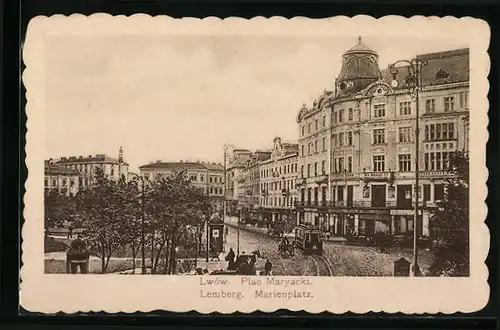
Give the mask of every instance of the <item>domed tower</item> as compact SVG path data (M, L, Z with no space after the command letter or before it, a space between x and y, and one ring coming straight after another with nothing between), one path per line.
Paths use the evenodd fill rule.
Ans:
M349 96L361 90L381 78L381 73L378 64L378 54L364 45L360 36L358 39L358 44L347 51L343 54L343 59L342 68L335 83L336 91L336 97Z

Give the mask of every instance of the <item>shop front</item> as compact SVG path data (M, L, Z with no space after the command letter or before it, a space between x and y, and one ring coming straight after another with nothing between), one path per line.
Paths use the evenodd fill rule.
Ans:
M391 223L390 210L377 210L370 209L366 210L359 210L359 217L358 234L364 236L370 236L376 233L382 232L385 233L390 233L391 229Z

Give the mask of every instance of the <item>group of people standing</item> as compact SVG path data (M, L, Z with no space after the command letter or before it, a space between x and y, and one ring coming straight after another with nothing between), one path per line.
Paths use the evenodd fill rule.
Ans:
M245 254L245 251L241 256L237 256L232 248L231 248L226 256L225 260L228 261L228 270L236 270L239 275L255 275L255 265L257 261L257 257L260 257L260 251L256 251L252 252L251 256ZM268 276L272 274L272 264L268 258L266 261L264 268L264 275ZM246 258L244 259L240 257Z

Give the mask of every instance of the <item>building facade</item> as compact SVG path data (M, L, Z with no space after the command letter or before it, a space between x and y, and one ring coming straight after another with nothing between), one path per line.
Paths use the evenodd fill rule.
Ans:
M81 175L78 171L55 165L52 161L48 160L44 162L44 189L46 194L50 191L56 191L69 197L72 197L76 195L80 189L80 181Z
M259 151L254 152L244 171L245 182L244 180L246 195L245 204L245 217L247 217L257 221L262 221L261 189L261 174L260 167L262 162L269 160L271 156L271 152L258 150Z
M239 208L245 204L246 199L245 170L252 158L252 151L245 149L233 149L228 152L227 156L226 173L227 177L226 194L227 212L231 215L236 217L239 213Z
M113 180L119 180L122 176L125 180L129 180L129 164L123 160L123 149L120 148L118 160L103 154L83 156L62 157L57 160L49 160L56 165L79 172L81 174L79 178L79 188L86 187L92 184L94 175L97 168L101 169L107 177Z
M330 166L331 120L331 103L333 95L331 91L325 91L321 97L309 108L303 105L297 118L299 128L298 151L298 175L297 188L299 192L299 197L296 205L297 211L297 223L310 223L316 226L324 226L327 212L326 205L331 199L329 181Z
M298 143L284 142L279 136L273 139L273 148L269 159L260 162L259 166L260 182L260 203L262 216L265 223L287 221L296 218L295 207L295 203L297 200L297 191L296 186L297 182L298 168Z
M408 91L408 68L399 68L396 77L388 70L379 70L377 53L364 45L360 40L356 46L344 53L342 70L335 82L335 93L330 95L331 138L330 167L328 174L330 202L325 203L325 210L316 209L318 222L304 220L319 225L335 235L343 236L348 232L361 235L369 235L379 232L394 234L403 234L414 230L415 176L416 101ZM445 181L454 175L448 166L451 155L457 151L468 151L468 136L467 121L469 109L469 49L459 49L450 51L416 56L428 63L422 69L422 87L419 98L419 157L418 161L420 182L418 202L422 210L416 228L419 236L429 235L428 222L437 201L445 197ZM301 111L299 118L306 117L310 111ZM397 88L390 87L393 80L398 80ZM301 201L315 201L307 195Z
M149 164L143 165L139 167L140 175L144 180L151 181L164 177L172 175L181 171L185 171L186 176L188 177L193 185L206 193L217 211L222 211L224 196L223 192L224 182L224 170L222 165L220 164L204 162L186 162L182 161L178 162L164 162L158 161Z

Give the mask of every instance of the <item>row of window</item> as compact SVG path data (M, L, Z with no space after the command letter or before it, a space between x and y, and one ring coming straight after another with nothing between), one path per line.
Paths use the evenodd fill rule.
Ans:
M453 121L446 123L430 124L425 126L425 137L426 141L430 141L449 140L455 138L455 130Z
M440 123L438 124L430 124L425 126L425 140L430 141L449 140L455 138L455 134L454 123ZM351 131L346 132L336 133L332 135L332 147L336 148L346 146L353 146L353 132ZM403 143L408 143L413 141L413 137L414 131L412 127L400 127L398 130L398 142ZM373 144L385 144L386 142L385 128L373 129ZM309 143L307 155L311 155L312 147L314 146L314 152L318 153L318 140L313 143L315 144ZM326 151L326 141L323 137L322 147L322 151ZM301 152L302 156L305 156L305 146L302 146Z
M261 183L261 190L262 192L275 191L279 191L283 189L285 189L288 191L293 190L295 186L295 179L290 179L286 180L273 182L265 182Z
M209 176L209 183L223 183L223 177L211 176ZM200 177L203 178L203 176ZM203 181L203 180L204 179L200 180Z
M399 172L410 172L412 167L411 162L411 154L399 154L398 157L398 168ZM373 155L373 171L376 172L382 172L386 171L386 167L385 164L386 162L385 155Z
M300 200L305 202L310 201L326 201L327 199L327 188L325 187L321 187L321 199L318 199L319 190L318 186L313 188L307 188L307 197L307 199L305 194L306 190L306 189L302 187L300 195Z
M327 187L321 187L321 191L317 186L313 188L302 188L300 192L300 200L304 202L312 202L314 201L319 202L327 200ZM331 193L332 200L342 202L346 200L352 202L354 198L353 192L354 188L352 185L340 185L332 187ZM434 184L434 201L444 200L445 195L445 184ZM404 194L395 198L399 200L403 199L404 200L411 199L411 184L410 186L410 190L397 188L398 194ZM427 202L431 200L431 185L429 184L422 185L423 191L423 201ZM374 200L378 197L384 201L386 200L386 189L373 190ZM348 192L346 197L345 191ZM322 195L319 195L320 191Z
M223 178L221 177L213 176L209 176L208 179L209 179L209 183L223 183ZM190 175L190 180L193 181L198 181L198 175ZM200 182L204 182L205 180L205 176L202 174L199 175L199 180ZM161 175L157 174L158 177L161 177L159 176Z
M265 178L275 176L279 176L283 174L288 174L297 172L297 164L295 163L292 163L281 166L279 166L273 169L263 169L260 174L262 178Z
M210 187L209 190L208 190L210 194L218 194L222 195L223 193L223 188L214 187Z
M332 115L332 119L333 123L341 123L347 121L353 121L354 119L354 110L351 108L349 108L347 112L347 117L346 117L344 109L334 110L333 109Z
M457 109L462 110L468 109L469 105L469 98L468 92L463 92L458 94L458 109L456 102L456 96L448 96L443 98L443 108L444 112L451 112ZM426 113L436 113L436 100L433 98L425 100L425 109Z
M301 170L300 175L301 173L301 178L310 177L315 177L321 175L325 175L326 173L326 161L324 160L320 163L318 162L307 164L307 171L308 172L304 173L305 167L304 165L301 166ZM321 166L321 168L318 167Z
M352 146L353 144L353 132L351 131L347 131L349 132L345 132L337 133L332 135L332 145L333 147Z
M307 154L306 151L306 145L302 145L300 151L300 156L305 157L306 155L310 155L313 153L325 152L327 150L327 146L326 137L322 137L321 142L321 150L319 147L319 140L315 140L314 142L309 142L307 145Z
M346 172L348 173L352 173L353 169L352 164L352 156L348 156L346 157L334 157L333 160L333 173L342 173Z
M263 206L276 207L292 207L294 206L295 198L293 197L282 197L266 198L262 197L261 202Z
M68 184L69 182L69 187L73 187L75 183L74 179L62 179L61 181L61 185L62 187L66 187ZM54 187L58 186L58 180L56 179L52 179L51 182L51 186ZM49 186L49 179L45 178L44 182L44 186L47 187ZM79 177L80 184L81 186L81 183L82 179L80 178Z
M425 170L448 170L450 166L450 160L453 156L453 152L432 152L428 153L424 153L424 166Z
M313 129L312 122L308 123L307 126L307 134L310 134L319 131L319 130L327 127L327 118L325 114L322 118L322 119L320 123L319 119L315 119L314 124L314 132ZM304 126L301 126L301 136L305 136L306 134L306 125L302 125Z
M457 109L462 110L467 109L469 106L468 92L463 92L456 95L444 97L443 100L443 108L444 112L451 112ZM354 112L353 108L349 108L348 110L342 109L332 111L332 123L340 123L354 120ZM399 115L403 116L412 115L412 105L410 101L401 101L399 104ZM373 118L381 118L386 117L386 104L382 103L373 105ZM425 109L426 113L436 113L436 98L430 98L425 100ZM323 116L321 127L318 119L315 120L314 125L315 131L326 127L326 116ZM307 128L307 133L312 134L312 123L308 123ZM301 127L301 136L305 136L306 132L306 127L305 125ZM365 108L369 108L369 103L365 102ZM456 98L458 98L458 106L456 103Z

